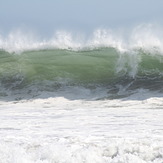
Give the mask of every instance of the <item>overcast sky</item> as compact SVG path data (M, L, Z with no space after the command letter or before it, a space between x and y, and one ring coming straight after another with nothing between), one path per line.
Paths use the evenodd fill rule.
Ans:
M157 23L162 23L163 13L163 0L0 0L0 29L4 31L9 31L15 28L30 28L44 33L48 32L52 32L57 29L74 30L83 30L85 31L94 29L100 27L108 28L112 28L120 26L125 26L137 23L148 23L152 22Z

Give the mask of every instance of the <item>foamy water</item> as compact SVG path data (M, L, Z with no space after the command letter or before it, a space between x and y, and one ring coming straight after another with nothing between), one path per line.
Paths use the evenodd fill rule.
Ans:
M10 162L15 163L47 163L56 162L63 163L68 162L90 163L94 162L127 163L159 163L163 162L163 125L162 121L163 109L163 99L160 94L155 94L156 97L149 96L149 92L143 91L139 93L139 98L137 95L133 95L127 98L114 100L101 100L97 101L91 100L69 100L63 97L49 98L44 99L40 98L29 100L5 102L0 101L0 154L1 162L6 163Z

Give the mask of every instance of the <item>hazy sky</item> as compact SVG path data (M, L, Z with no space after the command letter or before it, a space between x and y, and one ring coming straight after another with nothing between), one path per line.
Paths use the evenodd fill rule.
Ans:
M57 29L74 30L85 30L83 31L91 30L98 27L111 28L121 26L125 26L136 23L145 23L154 22L158 23L162 21L163 15L163 0L0 0L0 29L4 31L9 31L15 28L29 28L43 32L51 32Z

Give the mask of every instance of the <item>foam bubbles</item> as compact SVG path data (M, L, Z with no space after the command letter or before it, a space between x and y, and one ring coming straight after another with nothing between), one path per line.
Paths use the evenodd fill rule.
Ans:
M101 163L126 163L130 162L135 163L139 162L144 163L159 163L163 161L163 157L162 118L162 106L163 102L162 97L149 98L149 92L141 92L138 94L122 100L100 100L96 101L74 100L69 100L62 97L27 100L16 102L0 102L0 108L1 112L0 117L0 160L4 163L49 163L54 162L63 163L68 162L77 163L75 162L84 163L82 162L90 163L94 162ZM138 99L141 95L143 99Z

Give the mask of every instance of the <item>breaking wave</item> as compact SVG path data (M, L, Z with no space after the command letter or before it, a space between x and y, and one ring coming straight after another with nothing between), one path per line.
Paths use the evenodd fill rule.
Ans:
M0 80L1 96L5 96L7 91L18 92L24 91L26 92L49 91L54 92L59 89L70 87L82 87L90 89L103 88L112 94L119 92L120 89L129 90L134 90L142 88L152 90L162 91L163 77L163 51L162 47L163 41L161 35L161 30L154 30L152 25L145 26L143 25L137 27L127 35L109 30L96 30L92 36L89 39L85 40L79 35L76 37L69 33L63 31L61 32L57 32L53 39L39 41L31 34L24 35L22 32L18 31L10 34L5 38L0 35Z

